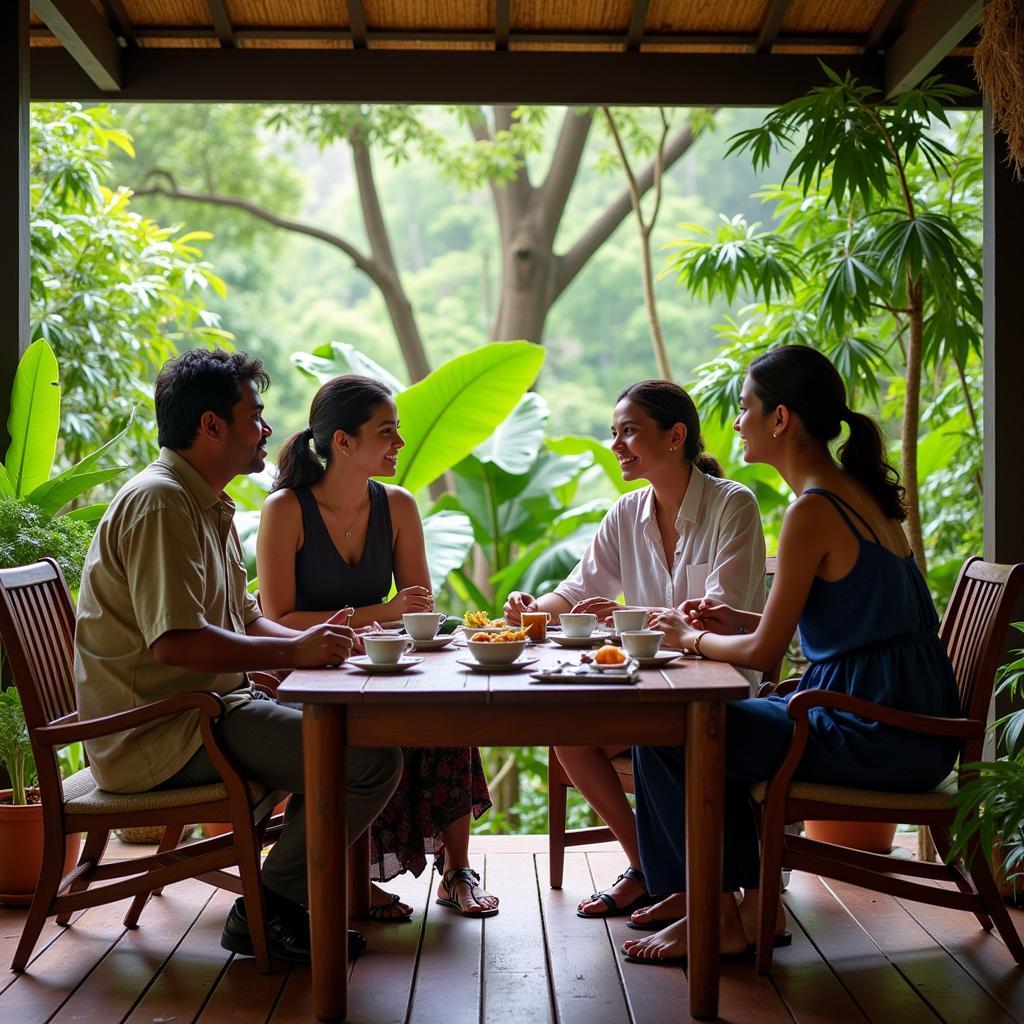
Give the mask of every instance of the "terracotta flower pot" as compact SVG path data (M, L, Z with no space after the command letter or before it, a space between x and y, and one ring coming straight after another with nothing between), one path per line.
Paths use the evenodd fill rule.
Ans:
M41 804L15 805L1 802L11 798L11 790L0 791L0 904L27 906L31 902L41 870L43 850L43 817ZM81 844L81 833L67 836L63 873L68 874L76 864Z
M892 849L897 825L888 823L879 822L814 820L804 822L805 834L810 839L875 853L887 853Z

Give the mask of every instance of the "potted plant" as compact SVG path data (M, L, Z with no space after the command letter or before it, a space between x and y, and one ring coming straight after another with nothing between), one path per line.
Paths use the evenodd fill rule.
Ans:
M1024 894L1024 741L1024 708L1012 712L993 723L1004 755L994 760L962 765L963 770L976 773L976 777L961 788L956 795L957 813L953 828L954 840L951 855L962 855L972 841L978 841L989 860L1004 897L1019 902ZM1012 660L999 669L997 693L1006 693L1018 701L1024 694L1024 648L1012 651ZM1024 621L1012 624L1018 632L1024 633Z

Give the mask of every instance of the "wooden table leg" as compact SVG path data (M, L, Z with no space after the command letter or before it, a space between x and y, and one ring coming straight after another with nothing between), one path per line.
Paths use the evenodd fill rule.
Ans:
M686 755L686 843L688 920L688 976L691 1016L702 1019L716 1018L718 1009L720 940L720 899L722 878L724 795L724 704L719 701L694 701L688 707Z
M366 829L352 844L350 854L349 877L349 899L350 921L369 919L370 899L370 830Z
M303 738L306 788L305 797L312 961L313 1010L319 1021L343 1021L347 1012L348 848L346 828L346 711L343 705L305 704L303 714Z

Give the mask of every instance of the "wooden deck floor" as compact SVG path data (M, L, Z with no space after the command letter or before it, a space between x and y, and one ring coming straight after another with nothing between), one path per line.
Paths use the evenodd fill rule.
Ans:
M586 922L575 917L577 900L611 880L622 867L622 855L609 846L567 853L564 890L549 891L544 837L474 838L474 863L484 871L486 884L503 899L501 914L482 923L462 919L427 899L432 879L397 879L388 886L417 907L412 924L363 926L372 950L353 965L349 1021L361 1024L498 1024L635 1024L688 1019L686 978L683 970L627 965L616 951L629 932L623 919ZM777 952L772 976L761 978L748 965L723 967L720 1018L734 1022L836 1024L851 1022L1024 1022L1024 970L1017 968L999 938L981 931L972 916L908 903L795 873L785 899L795 943ZM0 971L0 1022L80 1021L161 1024L268 1021L277 1024L311 1020L308 969L260 977L251 959L230 957L218 944L231 896L194 881L173 886L146 908L138 930L123 929L124 904L84 911L67 930L48 924L28 971L20 976ZM0 962L8 965L20 932L24 912L5 907L0 910ZM1024 912L1014 911L1018 928L1024 933Z

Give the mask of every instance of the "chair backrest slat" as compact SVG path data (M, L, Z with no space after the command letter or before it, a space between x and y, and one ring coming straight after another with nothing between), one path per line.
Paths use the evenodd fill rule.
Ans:
M994 686L996 671L1001 659L1008 627L1015 603L1024 582L1024 564L1002 565L973 558L965 563L960 573L940 628L940 635L949 654L959 688L962 715L986 721ZM981 756L983 740L976 740L964 745L964 760L976 760Z

